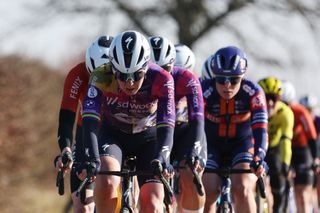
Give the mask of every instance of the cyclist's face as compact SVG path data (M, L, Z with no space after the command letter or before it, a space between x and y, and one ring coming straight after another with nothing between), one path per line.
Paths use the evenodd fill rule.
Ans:
M220 81L219 83L216 79L216 88L218 92L221 97L228 100L233 98L238 92L239 91L242 79L242 77L236 77L241 79L238 80L240 81L227 80L223 83Z
M134 80L130 79L126 81L122 81L117 79L120 89L127 95L132 96L130 95L134 95L138 92L142 85L144 80L144 78L141 78L141 79L137 81L132 81Z
M270 117L273 115L275 111L275 107L277 102L279 98L279 97L272 95L270 95L266 94L266 101L267 105L268 115Z

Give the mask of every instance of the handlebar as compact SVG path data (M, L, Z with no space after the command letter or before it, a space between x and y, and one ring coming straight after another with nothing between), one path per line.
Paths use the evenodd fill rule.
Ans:
M193 158L189 158L187 161L187 163L191 170L193 175L193 183L195 184L197 191L200 196L204 196L204 192L202 183L201 178L197 172L195 170L195 160L197 159Z
M226 168L222 168L214 169L206 168L205 172L212 173L220 174L221 176L225 177L229 177L230 174L236 174L247 173L251 173L253 172L249 169L242 169ZM260 195L262 198L266 198L266 193L264 181L263 177L258 177L257 184L259 191Z
M62 158L63 168L58 172L56 180L56 186L58 187L58 191L59 195L64 195L64 171L70 162L72 162L72 154L69 152L65 152L62 156Z

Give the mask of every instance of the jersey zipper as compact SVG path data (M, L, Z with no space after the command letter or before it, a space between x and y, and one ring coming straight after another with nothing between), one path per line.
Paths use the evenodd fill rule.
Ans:
M230 120L230 116L228 110L229 106L228 108L229 103L229 99L227 99L226 102L226 113L225 117L226 123L226 136L225 141L227 142L229 138L228 139L229 128Z

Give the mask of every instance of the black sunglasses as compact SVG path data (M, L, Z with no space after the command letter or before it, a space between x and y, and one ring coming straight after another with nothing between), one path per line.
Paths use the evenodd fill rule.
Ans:
M278 101L280 98L280 96L275 94L266 94L266 100L269 101L267 100L272 100L274 102Z
M138 81L142 79L144 76L145 78L146 71L145 73L145 68L143 68L133 73L125 73L121 72L113 66L112 65L112 70L113 68L114 72L116 79L121 80L119 81L127 82L130 78L133 81Z
M169 72L171 72L173 65L172 63L167 63L169 64L166 64L162 66L161 67L165 70Z
M217 83L220 84L224 84L228 82L230 82L231 85L235 85L239 83L241 81L242 77L238 77L237 75L237 77L225 76L216 76L215 78Z

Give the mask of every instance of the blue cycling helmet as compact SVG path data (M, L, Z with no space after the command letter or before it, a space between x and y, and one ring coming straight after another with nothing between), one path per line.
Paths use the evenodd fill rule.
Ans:
M213 72L215 75L230 76L237 76L242 75L246 72L247 68L247 61L246 54L240 49L234 46L228 46L220 49L214 54L213 59L211 62L211 68Z

